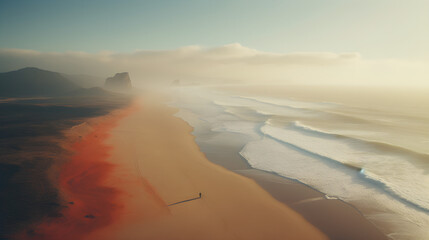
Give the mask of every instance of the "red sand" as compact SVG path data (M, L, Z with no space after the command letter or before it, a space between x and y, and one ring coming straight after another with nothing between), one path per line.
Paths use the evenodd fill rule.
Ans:
M128 108L98 119L90 132L71 145L74 155L60 170L59 187L65 200L73 203L62 211L62 217L48 219L36 227L34 234L26 235L25 239L67 240L84 239L98 240L137 239L235 239L239 238L248 239L326 239L323 235L300 216L262 190L255 182L219 167L208 161L200 151L191 134L192 127L173 116L174 110L142 102L143 106L134 104ZM204 188L204 198L194 203L176 207L171 212L162 198L177 201L183 192L197 192ZM115 147L105 144L108 139ZM118 123L124 118L136 111L136 113ZM110 133L114 133L110 140Z
M129 107L101 119L97 121L91 132L84 136L78 141L71 145L71 149L74 153L70 160L60 168L59 185L64 199L69 202L68 207L61 212L62 217L47 220L36 227L34 233L23 238L51 240L71 240L80 239L97 229L105 227L113 223L119 216L123 207L119 197L122 193L120 189L107 185L107 181L111 182L116 180L113 172L116 166L108 161L109 153L112 147L104 143L109 136L109 131L115 127L120 120L138 109L137 103ZM145 181L146 192L151 195L156 195L149 183Z

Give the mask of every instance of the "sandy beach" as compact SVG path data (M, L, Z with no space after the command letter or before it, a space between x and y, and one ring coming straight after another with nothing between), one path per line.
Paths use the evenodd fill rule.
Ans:
M116 219L108 226L99 228L88 235L84 239L252 239L327 239L324 235L301 216L275 199L252 180L229 171L208 161L195 142L191 134L192 128L185 122L173 116L175 110L143 98L139 104L139 109L123 119L111 132L111 136L106 142L112 146L108 160L115 167L105 184L120 191L117 201L122 207ZM168 207L168 204L196 197L201 192L202 198Z
M177 110L166 106L158 97L137 98L133 104L104 116L91 119L67 131L69 143L63 146L73 152L68 162L61 166L58 183L65 206L58 218L46 219L25 235L17 235L17 239L113 239L298 239L386 239L386 237L350 205L338 200L325 199L323 194L300 183L266 172L251 168L238 153L241 147L240 139L235 139L234 134L224 136L230 140L228 144L214 144L206 145L192 135L193 128L181 119L174 116Z

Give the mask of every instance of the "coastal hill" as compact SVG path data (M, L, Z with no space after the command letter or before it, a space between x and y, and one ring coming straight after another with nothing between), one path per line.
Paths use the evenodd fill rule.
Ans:
M0 97L59 97L63 96L68 97L95 96L99 97L104 96L110 96L112 93L102 88L104 80L101 78L82 74L78 75L64 74L40 69L32 67L27 67L15 71L0 73Z
M79 86L74 83L63 76L60 73L48 71L32 67L25 68L10 72L0 73L0 96L5 97L18 97L41 96L48 96L59 95L63 93L79 89Z
M131 84L131 80L128 72L123 72L121 73L117 73L112 77L107 78L105 82L105 88L108 89L113 90L117 90L124 91L131 90L132 86Z

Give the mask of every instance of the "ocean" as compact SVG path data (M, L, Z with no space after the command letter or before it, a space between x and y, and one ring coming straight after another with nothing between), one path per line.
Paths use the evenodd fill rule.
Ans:
M172 104L181 110L176 114L194 127L194 134L198 135L202 128L221 133L229 132L239 134L248 139L239 153L251 167L275 173L281 176L301 182L324 193L327 199L340 199L354 206L370 221L392 239L429 239L429 91L422 89L352 87L276 86L240 86L218 87L177 87Z

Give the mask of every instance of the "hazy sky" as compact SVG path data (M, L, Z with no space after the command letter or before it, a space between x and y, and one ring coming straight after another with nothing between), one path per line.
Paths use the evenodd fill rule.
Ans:
M65 73L80 73L106 77L120 71L129 71L135 82L143 84L151 81L168 83L176 79L194 83L233 83L240 82L285 83L370 84L429 85L429 0L297 0L293 1L253 0L158 0L150 1L76 0L72 1L52 0L0 0L0 72L15 70L23 67L32 66Z
M158 0L150 1L76 0L72 1L54 0L0 0L0 48L14 48L56 52L74 51L97 52L107 50L118 52L132 52L139 49L149 50L174 49L185 46L194 45L213 47L237 42L244 46L266 52L286 53L293 52L358 52L367 59L394 58L420 60L429 58L429 0L282 0L278 1L264 0Z

